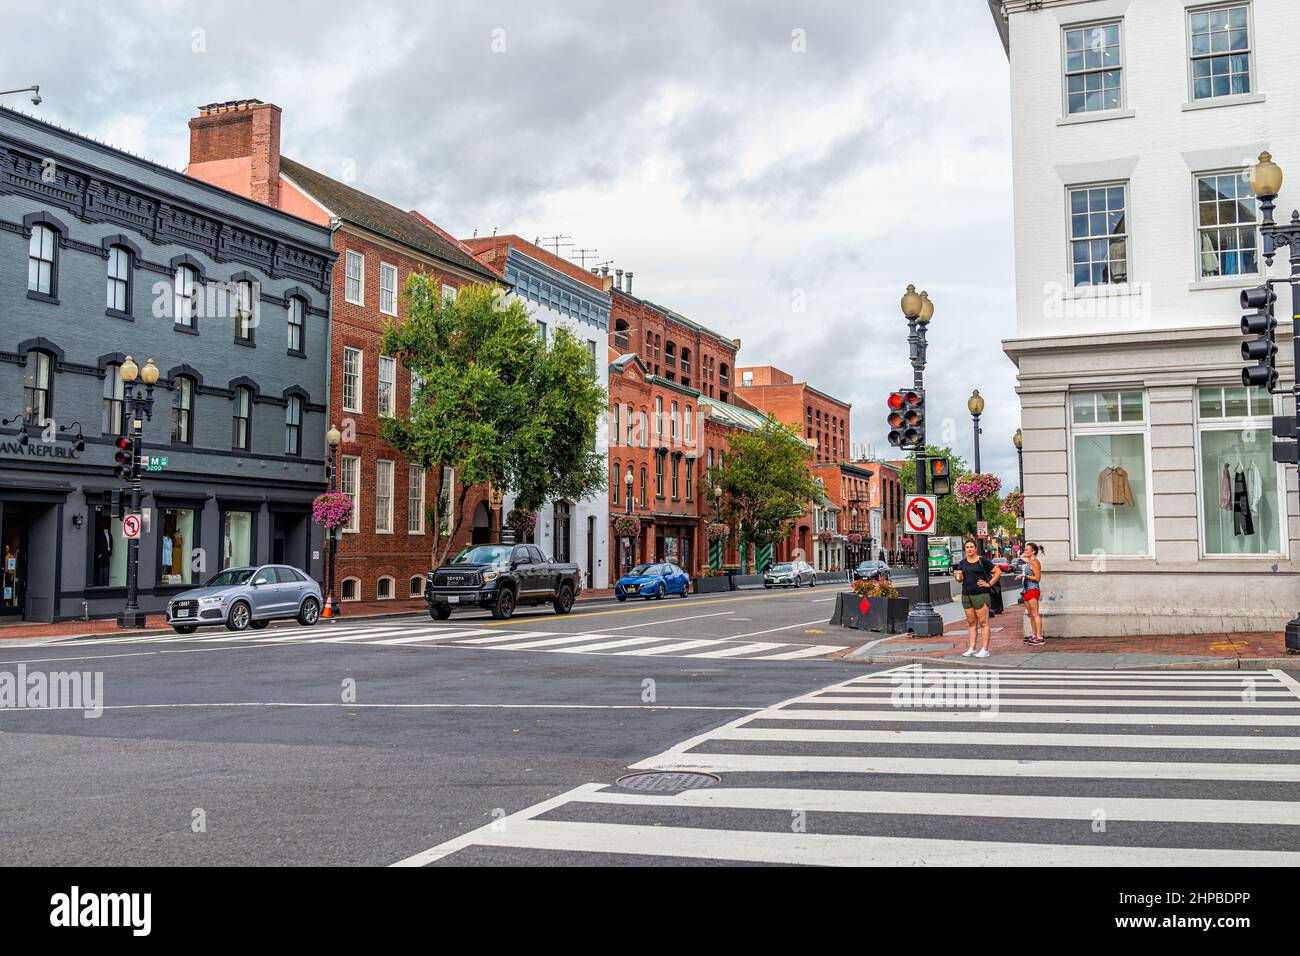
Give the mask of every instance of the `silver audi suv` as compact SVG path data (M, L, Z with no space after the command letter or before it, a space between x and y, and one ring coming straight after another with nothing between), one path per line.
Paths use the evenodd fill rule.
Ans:
M273 619L296 618L301 626L312 626L318 621L322 605L322 596L319 584L297 568L281 565L262 566L229 568L208 579L201 587L182 592L168 602L166 610L167 624L182 634L192 633L200 626L223 625L231 631L265 628Z

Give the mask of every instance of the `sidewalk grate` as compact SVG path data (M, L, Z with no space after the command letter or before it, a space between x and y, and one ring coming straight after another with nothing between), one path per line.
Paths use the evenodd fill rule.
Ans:
M616 779L616 785L624 789L642 792L669 793L713 787L721 783L721 778L713 774L694 772L664 772L653 771L629 774Z

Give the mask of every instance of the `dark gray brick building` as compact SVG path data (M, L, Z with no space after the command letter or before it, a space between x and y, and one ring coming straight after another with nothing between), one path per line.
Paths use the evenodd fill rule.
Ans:
M168 597L227 565L280 561L322 576L320 529L310 521L310 502L325 486L330 279L333 263L329 230L32 118L0 108L0 610L0 614L45 621L115 614L125 601L127 545L110 510L111 492L126 485L113 474L117 436L131 431L117 368L128 354L142 367L151 358L160 370L152 419L144 423L145 452L168 462L146 478L140 558L140 604L147 611L160 610Z

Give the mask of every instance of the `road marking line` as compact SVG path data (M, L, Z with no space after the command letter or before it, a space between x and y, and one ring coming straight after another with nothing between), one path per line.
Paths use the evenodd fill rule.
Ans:
M568 617L573 618L647 612L653 610L676 609L678 605L646 601L636 607L611 609L602 611L580 612L571 613ZM792 593L758 594L735 597L701 600L691 599L689 606L694 607L727 603L771 600L802 596L801 592ZM509 626L510 621L486 621L479 625L483 627Z
M986 723L1089 724L1112 725L1197 725L1244 724L1255 726L1300 726L1300 716L1263 714L1114 714L1047 712L1043 713L976 711L965 712L888 709L870 710L769 710L763 713L763 719L810 721L873 721Z
M1238 686L1211 690L1199 689L1179 689L1171 691L1163 689L1095 688L1031 688L1022 686L1006 687L1002 681L995 685L977 688L981 692L986 692L1000 700L1005 700L1009 694L1013 700L1018 696L1028 698L1036 696L1061 695L1084 697L1097 697L1109 695L1128 697L1154 697L1173 700L1181 700L1188 697L1213 697L1242 699L1242 689ZM835 693L861 695L879 693L880 689L878 685L842 688ZM1290 690L1256 690L1252 692L1258 697L1294 699ZM931 690L924 683L918 686L900 683L898 689L916 695L926 694ZM936 685L932 692L941 698L946 689L943 685Z
M807 627L817 623L824 624L827 622L820 618L813 621L794 624L733 636L729 640L739 640L771 633L803 627Z
M455 630L444 633L436 632L423 634L411 637L385 639L371 642L377 646L391 646L433 641L441 641L476 633L477 630L471 629L467 630Z
M481 645L524 640L528 638L546 636L553 632L522 631L524 632L513 632L506 634L497 634L489 637L461 640L455 643L466 645Z
M491 649L524 650L550 648L568 644L590 643L595 635L587 634L561 636L547 639L527 641L522 643L495 644ZM660 638L655 638L651 640L661 641L666 639Z
M1279 681L1287 685L1297 698L1300 698L1300 682L1290 675L1281 670L1271 670L1269 673L1273 674Z
M762 656L754 659L763 660L792 660L823 656L838 651L846 649L843 645L813 645L799 650Z
M642 637L638 638L628 638L601 643L597 643L562 649L567 653L579 653L605 650L622 647L659 642L664 638L652 637ZM596 635L586 635L589 639Z
M357 709L392 709L403 710L438 709L493 709L620 710L667 710L752 713L760 708L736 706L674 705L534 704L486 703L359 703L254 701L250 702L198 702L104 705L103 710L151 710L219 708L303 708L352 710ZM61 706L36 708L0 708L0 713L85 712L85 707Z
M789 646L788 644L780 642L775 643L767 642L753 642L733 647L693 654L685 655L692 658L722 658L731 657Z
M583 632L587 634L601 634L629 629L694 620L704 618L730 615L733 612L726 611L667 620L655 620L636 624L610 628L605 628L597 631Z
M672 654L678 651L687 650L699 647L716 646L725 642L717 639L701 639L685 641L665 646L617 652L616 656L652 656L664 654Z
M1252 677L1258 679L1270 677L1274 673L1268 670L1194 671L1150 671L1123 669L1106 670L1098 669L1042 669L1022 667L1014 669L996 668L978 668L979 673L995 673L1005 677L1029 678L1042 677L1139 679L1159 681L1221 681L1233 679L1230 675L1236 675L1237 679ZM971 668L926 666L921 670L925 674L971 674Z
M987 746L1087 747L1094 748L1300 751L1300 736L1204 736L1136 734L1022 733L964 731L960 732L875 730L858 730L831 728L759 728L744 726L714 731L710 740L751 740L773 742L804 742L957 746L965 748Z
M1149 700L1033 699L1009 699L1002 695L988 698L987 705L1000 708L1011 707L1104 707L1165 708L1176 707L1199 708L1291 709L1300 708L1300 700L1274 701L1263 701L1183 700L1171 698L1166 700ZM838 697L819 694L806 699L812 701L842 704L871 704L895 706L891 694L874 697ZM919 700L918 705L931 706ZM945 706L961 706L953 703ZM941 704L933 709L940 709Z

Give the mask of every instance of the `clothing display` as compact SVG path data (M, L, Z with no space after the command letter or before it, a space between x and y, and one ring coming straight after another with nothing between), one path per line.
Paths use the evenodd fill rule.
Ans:
M1223 466L1220 498L1219 503L1220 508L1224 510L1230 510L1232 507L1232 485L1229 465L1225 462Z
M1098 477L1097 492L1099 504L1123 505L1129 507L1135 507L1135 501L1127 472L1123 467L1110 466L1103 469Z
M1248 492L1246 475L1241 469L1237 469L1234 476L1233 515L1233 530L1235 536L1251 535L1255 533Z

